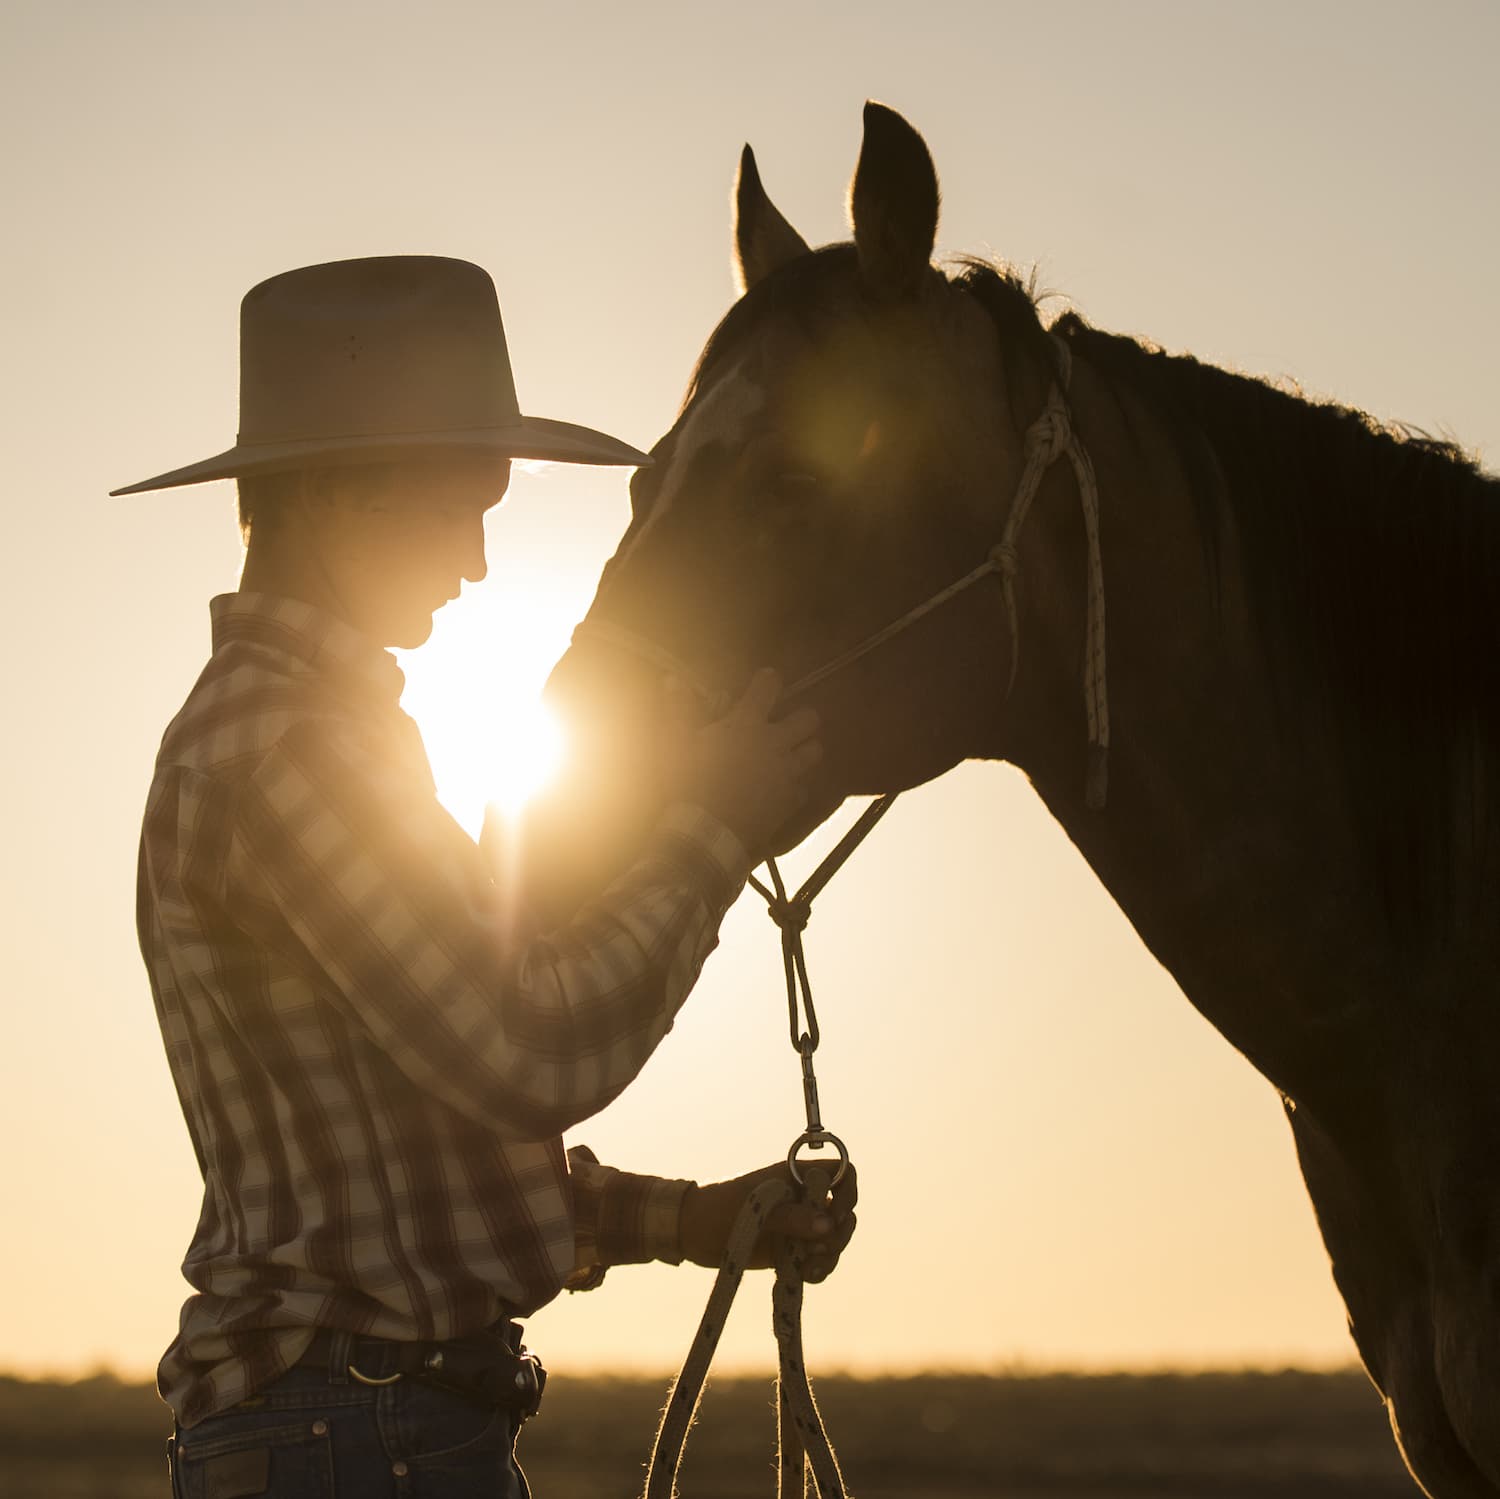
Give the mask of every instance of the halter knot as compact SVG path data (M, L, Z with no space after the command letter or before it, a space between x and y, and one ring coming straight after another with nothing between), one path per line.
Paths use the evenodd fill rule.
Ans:
M1066 407L1055 387L1048 406L1032 424L1026 433L1024 449L1029 459L1038 455L1049 463L1060 457L1067 451L1072 440L1071 424Z
M1014 545L1006 542L1001 542L992 547L988 555L988 562L993 570L1007 580L1015 578L1019 570L1020 561L1018 552Z
M788 899L773 899L768 902L768 913L773 921L783 933L801 933L806 927L810 918L810 902L804 899L790 898Z

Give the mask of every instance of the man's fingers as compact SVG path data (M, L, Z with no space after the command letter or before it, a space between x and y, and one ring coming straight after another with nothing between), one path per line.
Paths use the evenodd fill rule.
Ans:
M858 1197L858 1173L852 1162L847 1162L843 1173L836 1184L817 1202L793 1201L779 1205L768 1218L767 1226L771 1231L809 1239L834 1241L843 1230L846 1221L852 1225Z
M810 708L801 708L776 721L770 728L774 746L786 748L794 748L805 742L813 742L820 727L819 713Z
M762 668L754 672L742 696L730 711L729 717L744 725L763 724L769 729L773 747L790 747L812 738L819 730L820 720L816 710L806 707L797 709L772 723L768 721L781 696L783 678L772 668Z
M764 723L781 694L782 684L780 673L768 668L763 668L754 672L742 696L730 711L729 717L743 724Z
M832 1209L837 1217L841 1217L846 1213L851 1213L858 1201L858 1181L856 1167L849 1161L844 1173L832 1190Z
M811 739L795 747L792 753L792 763L797 774L804 774L812 769L821 761L823 753L821 742L815 739Z
M832 1243L836 1237L838 1226L832 1213L825 1206L794 1202L781 1204L766 1219L766 1232L817 1243Z
M851 1240L857 1226L857 1215L851 1211L839 1220L833 1238L833 1248L835 1253L841 1253Z
M810 1283L819 1283L828 1277L837 1266L844 1250L851 1240L856 1226L855 1214L849 1213L846 1218L838 1223L833 1233L825 1239L802 1241L804 1245L802 1256L803 1276Z

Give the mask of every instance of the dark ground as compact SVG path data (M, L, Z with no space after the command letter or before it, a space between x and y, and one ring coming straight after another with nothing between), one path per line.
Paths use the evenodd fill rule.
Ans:
M1418 1492L1400 1464L1381 1404L1363 1374L1285 1374L925 1376L899 1380L822 1379L816 1389L855 1499L1054 1499L1416 1499ZM68 1385L0 1378L0 1493L13 1499L166 1499L163 1445L171 1422L150 1388L100 1377ZM522 1437L521 1456L538 1499L636 1499L665 1381L553 1378L543 1413ZM736 1499L775 1495L771 1380L718 1380L711 1385L688 1447L681 1488L690 1499Z

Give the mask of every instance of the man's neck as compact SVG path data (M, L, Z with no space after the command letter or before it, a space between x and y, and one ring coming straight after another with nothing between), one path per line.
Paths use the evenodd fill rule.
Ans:
M257 537L252 531L239 583L241 593L261 593L297 600L311 605L348 623L352 623L316 547L299 544L305 539L282 532Z

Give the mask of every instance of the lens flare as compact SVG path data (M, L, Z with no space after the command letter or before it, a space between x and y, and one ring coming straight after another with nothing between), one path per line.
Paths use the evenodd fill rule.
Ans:
M496 790L486 800L508 816L515 816L530 798L547 787L557 776L565 751L565 738L560 724L541 702L534 700L517 706L507 716L506 735L498 748L495 762L489 769Z

